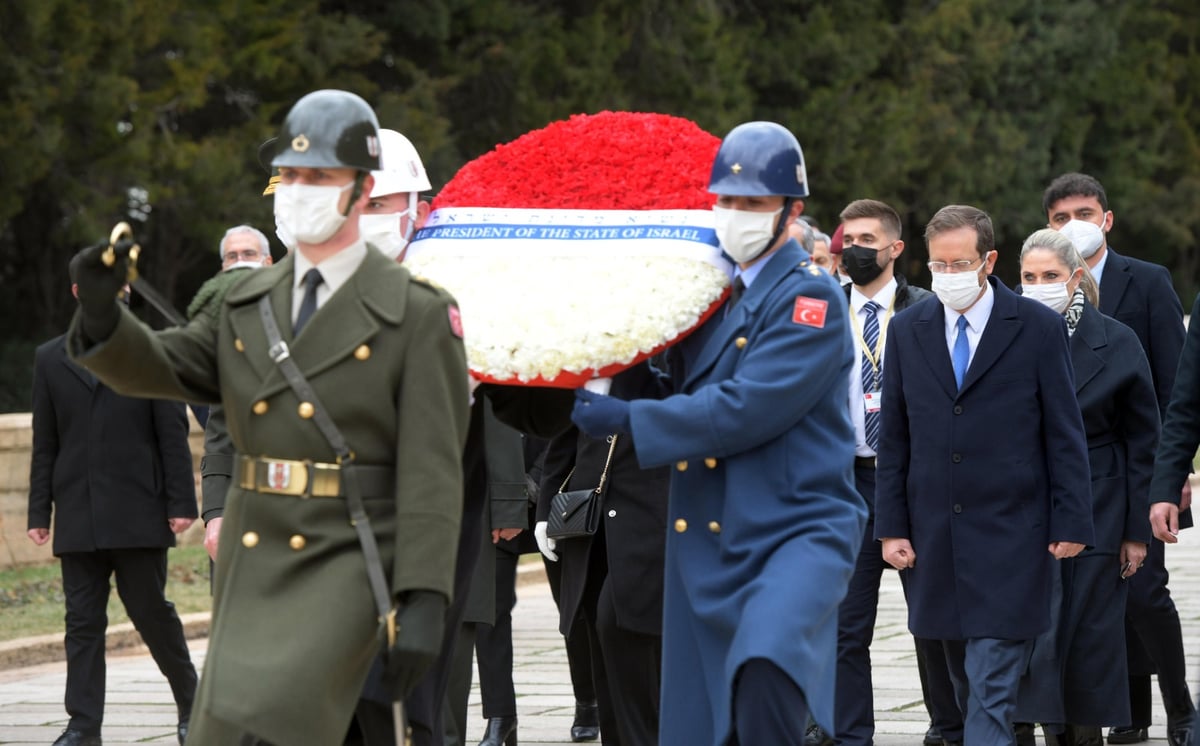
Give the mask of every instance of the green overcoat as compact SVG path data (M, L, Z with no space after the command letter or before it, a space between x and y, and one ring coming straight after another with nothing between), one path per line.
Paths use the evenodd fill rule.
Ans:
M257 301L268 294L290 352L362 464L395 467L394 488L387 494L363 495L394 595L412 589L432 589L450 598L462 507L462 455L468 419L467 367L454 302L448 294L413 279L407 270L372 248L354 275L327 300L294 341L291 337L293 259L247 274L211 312L198 315L187 326L154 332L124 311L111 338L89 347L77 316L69 336L74 357L115 390L126 394L222 404L238 454L332 463L334 453L270 357ZM242 490L235 481L228 495L216 567L213 623L200 691L192 716L189 744L234 744L243 730L276 745L341 743L372 658L380 651L379 626L360 547L343 499L293 497Z

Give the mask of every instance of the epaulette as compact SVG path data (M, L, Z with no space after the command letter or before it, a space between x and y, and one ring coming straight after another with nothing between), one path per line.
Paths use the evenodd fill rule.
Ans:
M251 270L247 267L220 272L205 282L197 292L187 308L187 318L191 320L201 313L216 315L220 305L229 289L244 277L246 272Z
M816 276L820 275L821 271L810 259L803 259L798 263L798 268L806 270L811 276Z

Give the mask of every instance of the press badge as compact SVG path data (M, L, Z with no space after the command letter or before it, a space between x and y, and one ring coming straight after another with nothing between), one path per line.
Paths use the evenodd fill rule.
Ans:
M866 392L864 395L864 403L865 411L869 413L875 412L879 412L881 408L882 392Z

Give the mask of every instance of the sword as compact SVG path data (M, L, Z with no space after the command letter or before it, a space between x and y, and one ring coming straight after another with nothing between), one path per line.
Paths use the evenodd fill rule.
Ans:
M395 743L399 746L411 746L411 739L407 726L403 699L393 700L392 708L395 737ZM396 640L397 631L396 622L396 610L394 607L386 616L386 626L389 651L393 648Z
M176 326L183 326L187 324L186 318L181 314L152 286L143 278L139 276L136 265L141 250L140 245L134 242L130 225L123 221L115 225L110 234L108 246L102 254L101 259L105 266L112 267L120 254L128 257L127 282L172 324Z

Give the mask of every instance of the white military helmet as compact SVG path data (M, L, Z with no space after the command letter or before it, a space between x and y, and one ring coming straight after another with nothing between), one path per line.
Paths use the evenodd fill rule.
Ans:
M399 132L389 129L379 129L381 170L371 172L375 179L375 185L370 196L375 197L396 193L411 193L431 190L431 185L424 166L416 149L409 139Z

